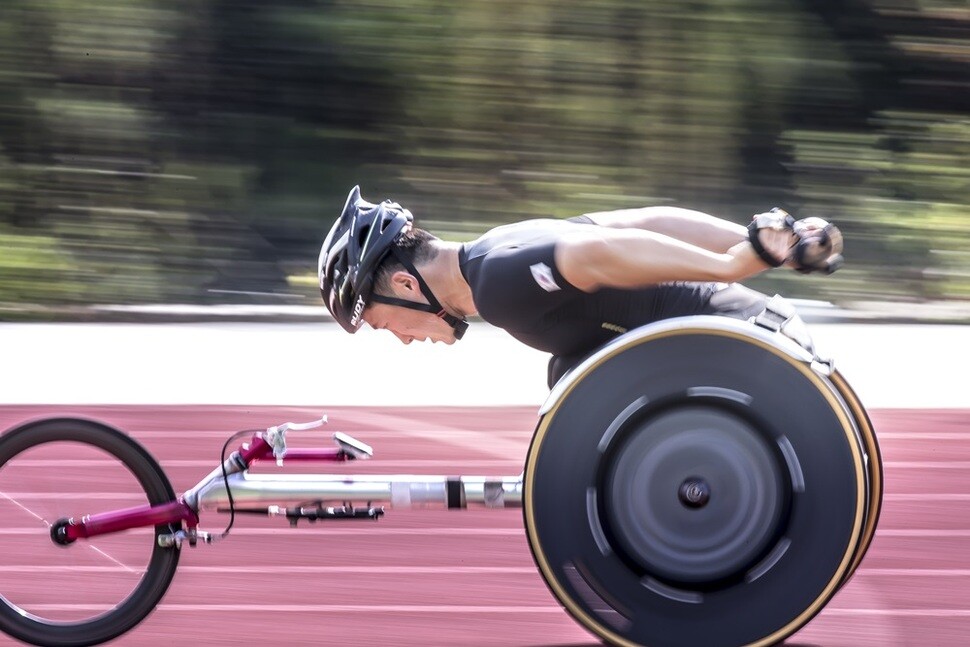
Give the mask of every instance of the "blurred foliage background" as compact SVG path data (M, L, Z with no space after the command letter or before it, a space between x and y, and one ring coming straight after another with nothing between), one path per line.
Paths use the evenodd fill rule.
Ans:
M829 280L776 272L757 279L755 287L838 302L970 299L970 76L970 11L965 0L592 0L580 3L527 0L3 0L0 9L0 317L92 304L261 302L314 304L315 264L320 242L354 183L373 201L391 197L411 208L422 225L450 239L467 240L491 226L528 217L565 217L593 210L663 204L697 208L741 222L772 206L836 220L847 236L847 267Z

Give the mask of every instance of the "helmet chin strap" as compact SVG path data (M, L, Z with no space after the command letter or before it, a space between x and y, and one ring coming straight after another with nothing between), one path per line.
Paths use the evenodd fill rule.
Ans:
M431 313L442 319L452 328L455 338L461 340L468 327L468 322L463 318L459 318L447 313L438 301L412 263L399 252L396 248L392 248L392 252L396 258L417 280L422 293L429 303L425 304L377 294L371 294L371 301Z

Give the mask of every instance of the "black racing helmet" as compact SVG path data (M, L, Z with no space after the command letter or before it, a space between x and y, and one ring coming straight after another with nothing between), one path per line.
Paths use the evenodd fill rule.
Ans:
M376 205L361 199L359 186L355 186L350 192L342 212L324 241L318 261L318 276L323 301L337 322L348 332L355 333L363 323L362 315L372 296L375 273L398 239L412 227L413 215L395 202L386 201Z

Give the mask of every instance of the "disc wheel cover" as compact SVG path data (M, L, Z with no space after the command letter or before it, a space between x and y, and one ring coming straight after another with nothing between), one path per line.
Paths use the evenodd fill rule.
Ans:
M767 645L779 642L809 621L825 605L858 562L864 528L875 525L867 516L873 509L863 443L838 389L803 362L757 336L731 330L685 327L631 338L587 368L540 421L528 453L524 475L524 516L530 547L543 578L570 614L603 639L615 645ZM632 533L617 522L616 504L605 500L617 478L618 449L636 440L637 431L656 423L661 412L699 406L732 412L776 450L770 459L783 467L776 497L782 504L769 506L773 529L753 535L765 545L735 554L732 572L706 572L710 579L685 577L683 571L664 571L635 549Z

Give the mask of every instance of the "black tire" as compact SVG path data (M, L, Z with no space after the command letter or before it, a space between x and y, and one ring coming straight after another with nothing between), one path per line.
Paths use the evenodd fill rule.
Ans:
M833 385L840 393L853 417L859 430L867 458L866 465L869 485L868 506L864 528L857 550L849 570L840 586L844 586L855 572L865 556L872 542L881 513L884 489L883 463L880 449L873 425L864 407L853 389L839 372L835 370L830 378Z
M847 580L863 556L876 526L882 489L878 446L861 404L838 374L831 380L802 358L776 345L770 335L738 322L708 324L705 317L690 323L638 330L616 341L570 375L562 393L541 418L528 453L524 474L523 501L527 535L538 569L555 596L578 622L609 643L626 647L759 646L779 643L810 621Z
M9 584L0 582L0 630L24 642L48 646L71 647L103 643L131 630L153 611L169 586L178 564L179 552L177 548L159 546L158 536L178 530L172 525L157 525L152 533L144 533L153 538L154 548L144 547L145 554L149 555L145 571L129 594L115 606L101 615L75 622L54 621L24 611L8 600L5 590ZM124 433L100 423L72 418L59 418L31 422L7 431L0 439L0 475L11 462L24 452L50 443L69 442L101 450L124 466L142 489L148 502L153 505L175 501L175 494L169 481L159 465L143 447ZM64 551L79 550L87 540L80 539L70 545L57 548ZM51 544L52 540L49 534L38 533L36 541Z

